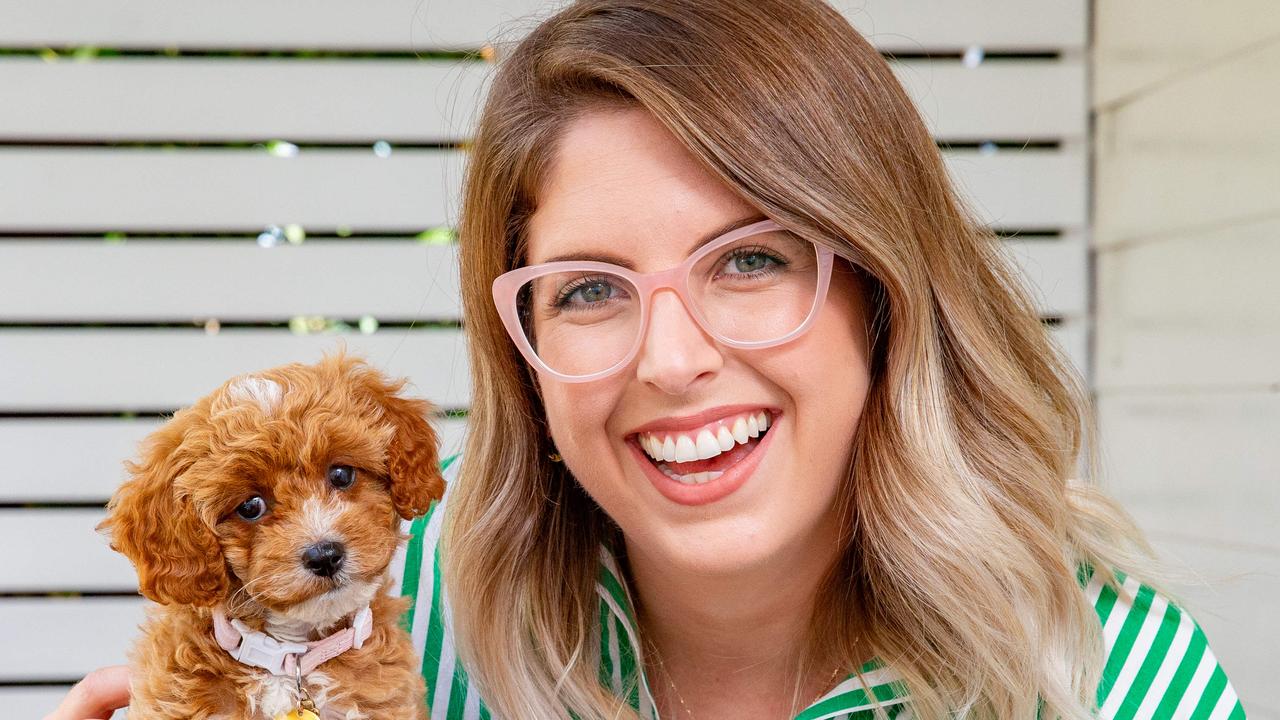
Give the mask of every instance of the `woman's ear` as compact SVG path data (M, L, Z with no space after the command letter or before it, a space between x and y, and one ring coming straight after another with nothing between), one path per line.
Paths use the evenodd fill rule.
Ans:
M130 477L119 489L108 504L108 516L96 529L109 534L112 548L128 557L136 568L141 593L157 603L210 606L226 599L230 585L221 546L212 530L200 517L191 501L175 485L175 481L190 465L177 453L186 427L179 416L146 438L140 463L124 462Z
M380 399L386 418L394 425L395 431L388 449L388 467L390 491L393 503L398 514L405 519L412 519L426 513L432 502L443 496L445 484L439 468L438 438L428 419L433 407L425 400L403 398L388 392Z

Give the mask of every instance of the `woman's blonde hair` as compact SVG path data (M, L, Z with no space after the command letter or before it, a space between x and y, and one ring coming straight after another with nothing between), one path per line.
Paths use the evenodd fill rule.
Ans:
M541 23L501 61L469 154L460 227L463 308L472 364L473 398L461 475L453 488L445 528L446 573L460 654L495 714L507 717L635 717L598 681L596 582L600 544L619 532L560 464L552 463L543 407L533 378L501 326L489 293L492 279L522 263L525 227L565 126L587 111L622 106L647 110L716 176L771 219L860 263L874 308L872 378L842 499L848 549L820 591L807 657L856 666L876 655L903 676L918 717L1033 717L1043 699L1042 717L1089 718L1104 659L1098 620L1076 576L1086 562L1112 581L1111 567L1135 571L1154 567L1152 553L1131 519L1099 490L1073 478L1081 461L1096 480L1098 467L1087 390L1046 330L1031 296L994 237L958 199L932 137L884 59L836 11L816 0L580 0Z

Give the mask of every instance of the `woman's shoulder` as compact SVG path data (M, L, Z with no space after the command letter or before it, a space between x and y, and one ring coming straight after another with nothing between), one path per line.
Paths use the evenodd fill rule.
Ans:
M1082 566L1080 576L1081 584L1101 623L1106 655L1103 675L1096 697L1103 718L1156 718L1179 717L1210 718L1244 718L1244 712L1236 694L1212 650L1202 629L1187 610L1149 585L1117 569L1114 584L1088 566Z

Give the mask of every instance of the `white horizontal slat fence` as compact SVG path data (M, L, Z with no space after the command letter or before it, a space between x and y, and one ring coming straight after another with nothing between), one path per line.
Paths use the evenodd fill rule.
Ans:
M541 0L368 0L229 0L213 3L131 0L106 4L78 0L0 1L0 451L12 470L0 482L0 542L24 551L0 573L0 627L17 629L12 647L36 647L33 656L0 655L0 703L12 717L36 717L53 705L71 681L96 666L121 661L144 608L132 570L93 530L139 441L177 410L237 373L314 358L341 341L451 414L435 417L446 453L461 447L470 390L458 295L456 247L449 244L470 135L494 69L485 46L496 44L498 55L555 7ZM833 4L883 52L929 124L956 181L978 215L1006 238L1002 244L1035 293L1051 332L1083 373L1088 373L1088 121L1085 91L1086 1L1027 4L1017 0L835 0ZM287 229L292 241L258 241L269 225Z
M209 240L154 239L115 244L38 237L27 240L0 243L0 321L19 322L74 321L190 321L197 318L216 318L225 321L268 321L308 314L340 317L352 313L393 321L420 319L451 320L460 317L456 246L432 245L392 239L332 240L264 250L255 243ZM82 301L85 294L96 299L89 307Z

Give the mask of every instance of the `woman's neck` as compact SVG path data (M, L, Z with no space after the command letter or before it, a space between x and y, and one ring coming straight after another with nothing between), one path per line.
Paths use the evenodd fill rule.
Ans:
M828 541L800 543L756 566L721 576L679 567L628 544L627 558L646 644L645 657L651 688L668 718L726 718L728 708L735 711L734 717L780 718L792 711L800 658L804 658L814 604L820 586L840 554L834 527L817 534ZM829 688L834 675L833 667L807 667L799 689L801 704L811 701ZM742 714L744 708L759 708L759 713Z

